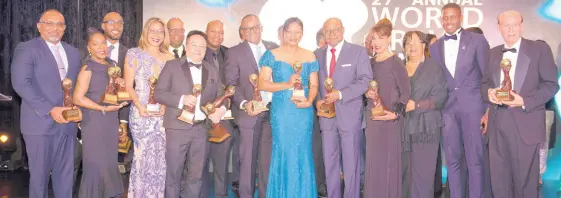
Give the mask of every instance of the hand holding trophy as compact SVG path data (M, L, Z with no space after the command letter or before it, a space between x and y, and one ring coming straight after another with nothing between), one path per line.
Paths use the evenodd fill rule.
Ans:
M190 124L194 124L195 110L195 108L196 104L192 106L190 106L184 105L181 114L178 118L180 120ZM202 87L200 84L195 84L193 87L191 96L198 97L201 93L203 88Z
M253 87L253 100L249 102L251 102L251 112L255 113L253 114L258 114L264 111L270 110L263 104L261 94L257 87L258 77L258 75L256 74L252 74L249 76L249 80Z
M512 66L511 61L512 60L506 58L501 60L500 65L502 72L503 70L504 77L503 81L502 81L500 89L496 91L496 98L500 101L510 101L514 100L514 99L513 95L509 92L512 90L512 83L509 72Z
M321 117L327 118L331 118L335 117L335 105L334 103L330 103L328 104L322 103L318 109L318 111L317 115ZM333 79L331 78L326 78L324 82L325 89L327 94L331 93L333 91L334 83Z
M73 108L69 110L65 110L61 113L64 118L64 119L70 122L78 122L82 120L82 115L80 109L79 109L74 106L71 94L71 91L73 84L72 80L68 78L64 78L62 82L63 94L64 92L63 101L63 106L65 107L69 107Z
M220 96L213 101L208 103L202 107L201 108L204 113L209 117L216 112L216 108L220 108L226 99L234 95L236 87L234 86L228 86L225 90L224 95ZM212 126L212 127L209 132L209 141L211 142L218 143L222 142L229 137L230 137L230 135L224 127L220 125L219 119L217 122L213 121Z
M155 97L155 89L157 81L157 78L153 76L148 79L149 83L149 92L148 103L146 107L146 111L150 114L156 114L160 112L160 107L161 105L156 102Z
M118 67L111 66L113 67L109 67L108 72L109 82L107 86L104 94L102 94L101 98L101 102L108 104L117 105L119 105L117 97L116 80L119 76L118 77L120 70Z
M372 118L373 117L386 115L385 111L386 109L383 105L381 99L379 95L379 85L377 81L373 80L371 82L370 80L369 86L368 95L371 95L370 99L372 99L373 105L373 106L371 109Z
M306 98L302 83L300 79L294 83L292 99L295 100L305 100ZM301 72L303 68L302 63L298 61L295 61L292 66L295 72L295 74L299 76L301 80L301 77Z

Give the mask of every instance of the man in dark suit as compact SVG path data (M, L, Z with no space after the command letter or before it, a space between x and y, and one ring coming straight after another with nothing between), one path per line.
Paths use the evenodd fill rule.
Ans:
M220 143L210 143L210 159L205 168L203 179L203 188L202 197L208 197L208 193L210 188L209 165L212 161L212 166L214 182L215 197L220 198L227 198L228 196L229 177L228 172L228 164L233 144L237 138L238 132L234 128L233 122L230 120L221 120L220 124L226 128L231 135L229 138ZM224 40L224 35L223 22L216 20L208 23L206 28L207 42L207 48L204 60L217 68L222 82L225 82L225 58L227 47L221 45ZM233 156L232 164L233 172L233 176L232 181L237 182L236 173L236 168L239 175L239 160L236 164L237 157ZM239 149L239 140L237 140L238 145L233 147Z
M169 51L173 54L175 58L179 58L185 56L186 52L185 50L185 46L183 44L185 37L184 32L185 34L184 23L178 18L173 18L168 21L167 26L170 37L169 36L170 42Z
M26 147L29 163L30 178L29 189L29 197L34 198L47 197L50 176L53 183L55 197L68 198L72 197L73 177L73 158L77 128L76 123L71 123L64 119L62 112L71 108L63 106L63 91L61 81L66 77L75 83L80 67L79 50L61 41L66 27L63 15L58 10L48 10L42 14L37 24L41 37L18 44L15 49L11 67L12 85L17 94L22 98L21 109L21 132L26 143Z
M364 102L363 94L367 91L369 82L373 76L367 51L364 47L343 41L344 29L341 19L331 18L324 23L323 28L327 45L314 51L319 63L319 100L316 104L316 108L325 103L335 103L336 114L334 118L319 117L320 128L322 135L327 188L329 197L360 197L361 166L360 161L362 151ZM332 93L326 93L324 82L329 76L335 83ZM341 166L343 171L345 185L344 193L341 193L341 180L340 176Z
M545 143L545 105L559 89L559 85L557 81L557 69L555 65L552 52L549 46L543 42L527 40L521 37L524 27L522 15L514 11L507 11L500 14L498 18L498 28L504 40L505 44L493 48L489 54L488 70L486 71L481 84L481 93L485 101L494 104L489 113L489 126L487 130L490 135L489 142L492 190L494 197L509 197L513 198L524 197L538 197L539 161L539 144ZM509 81L512 89L509 93L515 98L510 101L498 100L495 93ZM506 72L500 67L503 60L510 60L511 64L510 70Z
M266 192L271 154L272 138L272 132L269 115L269 111L258 113L252 111L251 102L253 100L254 90L252 85L249 80L250 74L259 74L259 70L258 65L260 58L266 50L270 50L279 47L275 43L261 40L262 26L259 19L256 15L251 14L245 16L242 20L240 28L245 41L227 50L225 64L227 85L237 85L237 90L233 98L231 107L234 115L235 121L239 128L240 138L240 149L239 147L240 160L239 194L242 198L253 197L255 186L255 177L258 160L259 174L259 197L264 198ZM261 92L262 101L265 105L270 103L272 93Z
M486 68L489 45L484 36L466 31L460 26L463 19L460 6L454 3L448 3L442 9L441 22L446 34L430 47L430 53L433 59L437 60L443 68L448 87L449 97L442 112L444 124L443 133L443 144L448 170L451 198L460 198L465 197L465 177L462 176L461 165L464 155L467 165L469 184L469 197L483 197L484 182L483 159L483 139L480 122L485 113L485 106L479 93L481 77Z
M182 173L185 165L187 170L186 181L186 197L199 197L202 190L202 177L209 150L208 134L209 126L208 122L218 123L226 111L224 106L217 108L215 113L206 116L201 110L201 105L211 102L220 95L220 92L223 88L217 68L203 60L206 50L206 35L199 31L192 31L187 35L186 48L186 56L181 58L172 60L167 62L158 79L155 92L155 98L157 102L166 106L163 125L166 129L166 161L167 165L165 197L173 198L180 197ZM178 119L181 113L183 106L195 107L194 125L182 121ZM203 89L202 93L196 97L192 95L192 87L197 84L201 85Z

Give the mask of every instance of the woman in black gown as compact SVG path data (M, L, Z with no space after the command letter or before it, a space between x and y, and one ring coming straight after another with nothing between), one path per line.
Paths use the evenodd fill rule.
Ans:
M402 61L392 52L388 49L391 39L392 23L387 19L381 19L373 28L371 32L373 38L372 43L373 49L376 55L372 63L374 78L378 83L379 87L378 91L382 105L386 108L385 115L381 116L372 117L368 119L365 134L366 139L364 195L365 198L397 198L401 197L401 185L402 181L401 176L401 118L405 109L405 105L409 99L410 91L410 86L406 71ZM368 109L372 108L373 104L372 100L376 97L370 89L366 94L368 101Z
M119 123L118 116L118 110L126 104L126 102L118 105L101 104L101 98L104 93L109 82L108 71L111 66L107 59L107 41L103 34L99 32L92 32L89 37L87 48L90 54L90 58L82 68L78 76L73 98L75 104L80 107L83 113L83 118L81 122L83 163L83 171L79 193L79 197L84 198L100 198L119 197L124 193L122 179L117 164Z

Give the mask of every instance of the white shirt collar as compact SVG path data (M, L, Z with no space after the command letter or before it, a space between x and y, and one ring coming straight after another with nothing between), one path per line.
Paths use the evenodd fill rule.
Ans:
M345 41L343 39L342 41L338 43L335 47L331 47L330 45L326 45L328 46L328 50L326 51L331 52L329 51L333 48L335 48L336 51L334 52L340 52L343 44L344 44Z
M514 45L509 47L509 46L506 45L508 44L504 44L504 47L508 49L516 49L518 53L520 47L521 41L522 38L519 38L519 39Z
M198 63L194 61L193 62L191 58L190 60L190 58L186 56L187 61L190 62L194 63L195 64L202 64L202 60L199 62Z
M58 47L59 51L61 49L63 49L63 47L60 41L56 44L52 44L51 42L45 41L49 48L50 49L54 46Z
M455 35L460 36L459 32L463 29L461 28L460 28L453 33L455 34L449 34L445 32L445 35L452 36L450 35Z
M261 39L257 45L250 42L247 43L251 46L250 47L254 48L259 47L264 47L264 45L262 41Z
M113 44L108 41L107 42L107 46L109 46L113 45L114 46L114 50L115 49L119 48L120 43L118 41L114 44Z

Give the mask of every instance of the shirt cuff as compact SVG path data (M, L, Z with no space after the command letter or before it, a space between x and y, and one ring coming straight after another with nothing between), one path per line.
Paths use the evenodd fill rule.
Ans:
M525 106L522 106L522 109L525 110Z
M249 101L245 100L241 102L239 107L242 111L244 108L243 107L246 102L247 102Z
M124 120L120 120L120 123L128 123L128 121Z
M340 96L339 100L340 100L344 99L342 97L342 92L341 91L337 91L339 92L339 98Z
M178 109L182 109L183 106L183 102L184 96L182 95L179 101L178 108Z

